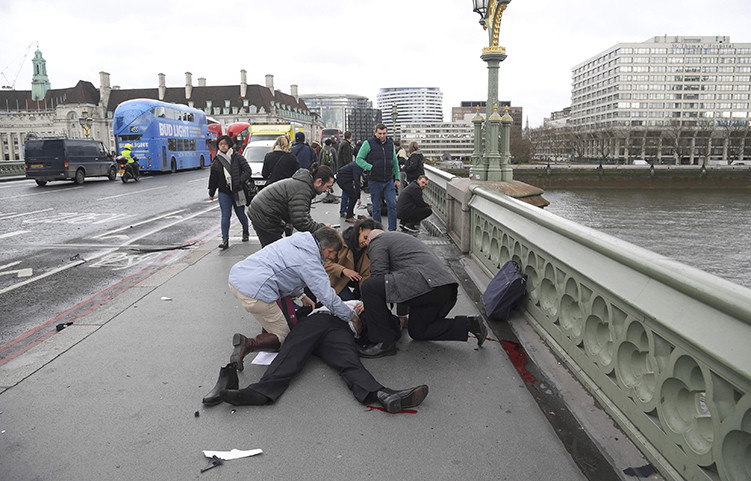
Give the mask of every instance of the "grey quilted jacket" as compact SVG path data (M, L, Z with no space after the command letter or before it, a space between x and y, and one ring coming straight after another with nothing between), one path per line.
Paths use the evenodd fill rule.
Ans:
M308 232L313 232L326 224L315 222L310 215L311 200L318 195L313 186L313 176L307 169L300 168L291 178L280 180L262 189L254 198L248 209L248 213L253 225L268 232L278 234L282 234L286 223L291 223L297 231Z

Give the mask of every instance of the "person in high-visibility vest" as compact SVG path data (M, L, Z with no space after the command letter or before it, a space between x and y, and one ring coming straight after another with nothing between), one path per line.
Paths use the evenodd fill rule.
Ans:
M132 148L132 144L125 144L121 152L121 156L126 158L128 164L126 168L130 168L134 179L138 177L140 173L139 170L139 165L137 161L137 158L133 156L131 152Z

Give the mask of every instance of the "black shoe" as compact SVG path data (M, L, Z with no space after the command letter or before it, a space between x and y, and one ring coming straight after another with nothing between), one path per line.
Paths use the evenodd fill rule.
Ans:
M467 328L468 332L476 336L478 342L478 346L482 346L486 339L488 332L487 328L485 324L480 316L466 316L467 324Z
M358 347L359 356L365 358L377 358L391 355L395 355L397 350L395 341L388 343L379 343L368 346L362 347Z
M414 234L419 233L419 227L413 224L402 224L401 227L403 230L409 233Z
M220 396L222 401L235 405L263 405L271 403L271 399L262 394L247 387L241 390L235 389L225 389L220 392Z
M407 408L415 407L421 404L428 394L428 385L421 385L410 389L400 391L396 391L386 388L384 388L376 393L376 397L379 403L385 408L387 412L392 413L400 411Z
M221 242L218 247L221 249L227 249L229 246L229 242L228 238L223 238L222 240L222 244Z
M236 389L239 387L239 383L235 363L230 363L220 369L220 374L217 382L213 389L203 398L202 403L208 406L212 406L222 402L220 395L220 391L227 389Z
M246 242L249 241L249 231L243 231L242 238L242 242Z
M340 216L341 218L345 218L346 216L346 212L340 212Z

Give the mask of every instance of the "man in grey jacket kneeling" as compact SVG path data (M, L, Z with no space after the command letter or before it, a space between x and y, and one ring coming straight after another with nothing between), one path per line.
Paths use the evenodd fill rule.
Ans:
M368 235L368 250L371 263L371 276L362 283L361 292L367 319L364 323L367 339L372 343L360 349L360 357L378 357L396 354L396 342L401 335L399 319L388 310L387 303L394 303L409 306L409 315L408 331L413 340L446 340L467 341L469 332L477 338L478 346L483 344L487 335L487 328L479 316L458 316L454 318L446 317L457 302L458 284L446 266L422 241L410 235L398 232L385 232L375 229Z

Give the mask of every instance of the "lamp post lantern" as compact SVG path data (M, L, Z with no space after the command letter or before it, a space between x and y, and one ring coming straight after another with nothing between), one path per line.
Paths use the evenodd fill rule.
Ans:
M507 58L505 48L498 44L498 39L502 15L511 0L473 0L473 10L481 16L480 24L488 31L489 39L489 46L483 48L481 57L488 65L488 96L486 106L486 118L488 121L495 110L495 115L500 118L496 110L498 103L498 70L501 62ZM492 145L498 145L497 141L499 134L499 122L486 122L485 143L485 154L483 158L483 166L485 171L484 180L491 180L512 181L512 172L508 165L501 165L509 159L501 156L497 148L491 149Z
M84 109L80 118L78 119L80 124L83 129L85 137L88 138L89 136L89 131L93 123L93 119L88 116L88 112Z

